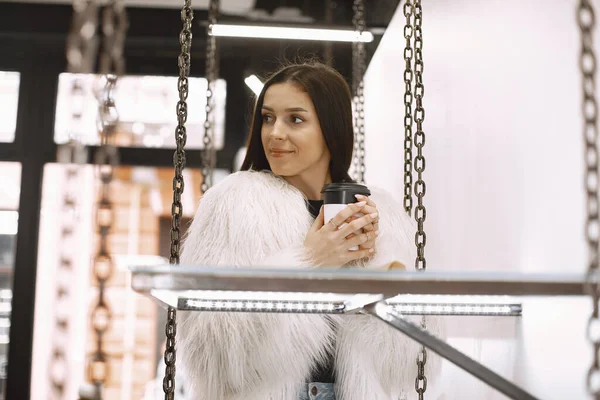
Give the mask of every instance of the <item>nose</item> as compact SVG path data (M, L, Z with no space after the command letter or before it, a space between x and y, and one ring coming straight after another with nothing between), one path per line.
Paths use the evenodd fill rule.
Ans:
M270 132L270 137L275 140L285 140L286 136L285 132L285 128L281 122L277 121L273 124L273 126Z

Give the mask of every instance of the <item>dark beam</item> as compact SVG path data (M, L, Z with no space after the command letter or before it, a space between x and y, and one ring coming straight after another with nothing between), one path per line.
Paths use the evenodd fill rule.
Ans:
M35 296L40 214L44 160L53 143L55 96L40 96L39 93L57 93L57 77L62 66L39 60L32 60L30 66L20 71L21 75L15 144L21 157L21 180L18 229L14 267L12 311L7 373L6 400L30 399L30 391Z
M6 162L15 162L20 160L20 153L15 143L0 143L0 160Z

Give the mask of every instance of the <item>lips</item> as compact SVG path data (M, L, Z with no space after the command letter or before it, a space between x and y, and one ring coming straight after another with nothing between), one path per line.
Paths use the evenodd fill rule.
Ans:
M269 153L273 156L284 156L284 155L293 153L293 151L284 150L282 149L269 149Z

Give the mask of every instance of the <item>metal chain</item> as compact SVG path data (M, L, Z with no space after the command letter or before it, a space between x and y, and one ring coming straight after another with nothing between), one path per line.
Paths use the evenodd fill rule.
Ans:
M412 46L413 26L412 20L413 14L413 9L412 0L406 0L403 10L406 20L404 31L404 35L406 42L404 52L405 67L404 76L405 87L404 102L405 107L404 126L405 131L404 150L404 207L406 212L411 216L413 203L412 196L412 165L413 161L412 150L412 128L413 124L412 107L413 99L412 86L414 78L412 67L413 50Z
M103 74L115 74L122 77L125 71L125 63L123 54L125 39L128 27L128 19L123 0L111 0L103 10L102 26L103 38L103 45L100 57L99 71Z
M417 154L414 161L414 168L417 173L417 179L415 183L414 189L417 200L417 205L415 209L415 219L417 223L417 231L415 234L415 243L417 247L417 256L415 262L415 268L419 271L426 271L426 262L424 252L426 241L426 235L424 231L424 224L426 217L426 210L423 204L423 198L426 191L426 186L422 176L425 169L425 159L423 155L423 147L425 143L425 134L423 130L423 124L425 116L425 111L423 105L424 88L423 81L423 72L424 68L422 54L423 41L422 32L422 11L421 0L414 0L414 58L415 88L414 95L416 103L414 113L414 120L416 124L416 130L414 140L415 147L417 148ZM427 351L422 345L416 362L418 367L417 376L415 380L415 388L418 394L418 399L423 400L425 392L427 388L427 379L425 375L425 367L427 360ZM426 330L425 316L421 320L422 329Z
M109 250L109 240L114 220L114 213L110 190L116 166L119 164L118 151L114 143L114 139L119 120L114 98L114 93L118 77L124 73L124 61L123 52L124 42L127 30L127 17L124 6L123 0L113 0L108 3L103 12L102 25L103 42L100 58L100 71L104 76L105 84L100 94L98 115L99 129L101 144L95 156L95 162L98 166L101 184L100 195L96 217L96 222L100 237L98 251L93 260L93 274L98 285L98 298L91 315L91 322L92 328L96 335L96 348L88 365L88 375L96 390L95 396L99 399L103 398L103 389L106 385L110 372L109 358L104 347L104 338L111 325L112 319L112 313L106 298L106 286L114 271L114 261Z
M70 31L67 37L66 51L67 65L68 63L67 71L74 73L89 73L93 71L98 47L98 39L96 34L98 13L98 8L94 0L74 0L73 5L73 17Z
M98 250L93 261L93 275L98 285L98 298L91 315L91 326L96 335L96 348L88 365L88 374L91 381L95 385L97 398L102 398L101 394L109 375L109 360L104 348L104 336L110 327L112 320L112 314L106 298L106 285L114 272L114 262L109 247L109 239L114 220L114 213L110 190L115 168L118 164L118 154L117 149L114 145L114 137L118 123L118 116L114 100L114 90L118 77L114 75L105 75L106 82L101 95L98 118L101 144L95 156L95 162L98 166L101 184L99 200L96 213L96 223L100 237Z
M586 382L588 393L595 399L600 399L600 362L599 358L600 344L600 316L599 311L600 289L598 276L599 272L599 231L600 227L598 209L599 205L598 196L598 153L597 144L598 130L597 119L598 109L595 92L596 57L593 48L593 32L595 25L595 15L591 2L587 0L580 0L577 9L577 18L581 36L581 47L579 65L581 71L583 95L582 112L584 121L583 132L585 147L584 159L586 159L584 183L586 191L586 214L585 233L588 246L588 263L587 286L593 302L593 311L589 318L587 328L587 337L593 348L592 363L588 371Z
M417 392L419 400L424 400L424 394L427 389L427 379L425 375L425 366L427 362L427 352L424 346L421 347L416 359L417 369L417 376L415 379L415 391ZM421 329L426 330L425 316L421 318Z
M366 59L365 44L360 39L366 28L365 23L365 13L364 0L354 0L353 7L353 22L354 28L357 33L357 40L352 44L353 66L353 87L354 119L354 134L355 138L354 145L354 158L353 162L355 179L359 182L364 182L366 169L365 162L365 138L364 115L364 74L366 70Z
M76 194L80 185L79 166L87 161L87 154L84 147L78 139L81 132L84 90L80 79L74 79L71 88L70 98L71 108L71 118L68 135L68 142L58 147L57 159L60 163L65 164L62 207L60 220L59 262L56 274L56 287L54 311L54 331L52 337L52 349L48 371L50 380L51 398L56 399L62 399L66 397L66 392L69 376L68 348L70 328L70 305L72 301L70 287L73 281L73 273L76 261L75 254L78 247L75 241L77 237L75 233L78 225L78 207Z
M190 73L193 11L191 5L191 0L185 0L181 13L181 18L183 26L179 36L181 51L178 58L179 74L178 82L179 100L177 104L177 118L178 124L175 130L176 149L173 160L174 165L173 192L171 231L170 264L179 264L181 239L180 228L183 213L182 196L184 189L183 171L186 163L185 146L187 135L185 124L187 119L187 99L189 91L188 77ZM173 400L175 391L176 359L175 339L176 335L176 308L168 307L166 324L165 328L166 344L164 353L165 371L165 376L163 380L163 390L166 400Z
M219 11L219 0L210 0L208 14L206 57L205 61L207 84L205 113L206 111L206 118L204 124L204 134L203 141L204 147L202 169L202 173L203 179L201 188L203 194L213 185L213 169L215 160L214 143L214 130L215 126L214 117L216 87L218 76L217 43L216 37L212 33L212 26L216 24Z
M416 104L414 114L414 120L416 123L416 130L414 140L415 147L417 148L417 154L414 161L414 169L417 173L417 181L415 182L414 191L417 198L417 205L415 209L415 219L417 223L417 232L415 238L417 249L417 256L415 266L417 270L422 270L426 269L426 262L424 254L424 250L426 242L426 236L423 227L426 217L426 210L423 204L423 200L426 190L426 186L422 176L425 169L425 159L423 155L423 149L425 142L425 134L423 131L423 123L425 116L425 111L423 107L424 86L423 83L423 70L422 47L423 43L421 26L422 22L422 9L420 0L415 0L414 6L415 16L415 28L414 32L415 36L414 46L415 52L415 89L414 93Z

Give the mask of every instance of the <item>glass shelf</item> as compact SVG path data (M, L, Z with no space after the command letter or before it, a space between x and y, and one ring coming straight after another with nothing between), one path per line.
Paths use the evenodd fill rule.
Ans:
M480 363L470 358L406 319L405 315L438 315L521 316L523 306L510 296L582 296L586 294L584 275L566 274L526 274L481 272L473 273L441 272L369 271L362 269L251 269L174 265L156 267L138 266L129 268L132 273L131 286L137 292L153 298L164 305L187 311L283 313L344 314L362 313L371 315L389 325L511 398L516 399L536 399L533 396Z
M378 272L350 269L321 269L309 270L214 268L195 266L167 265L155 267L140 266L132 267L132 289L155 299L165 306L191 311L344 314L360 311L364 305L383 300L396 311L404 315L465 315L488 316L519 316L522 312L522 304L510 296L537 296L584 295L584 276L574 275L527 275L523 274L414 272L394 271Z

